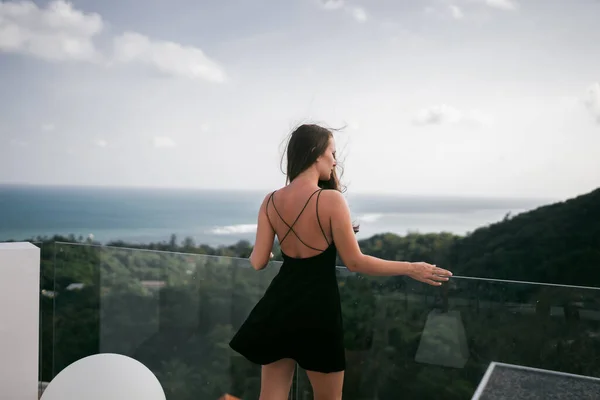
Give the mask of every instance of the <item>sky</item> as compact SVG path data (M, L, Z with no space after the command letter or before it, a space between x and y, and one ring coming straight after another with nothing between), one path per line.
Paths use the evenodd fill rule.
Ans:
M600 187L600 25L600 0L362 0L229 0L11 1L0 1L0 183L131 186L272 190L286 183L279 165L286 137L299 124L309 122L344 129L336 134L336 145L345 167L343 179L351 192L473 196L569 198Z

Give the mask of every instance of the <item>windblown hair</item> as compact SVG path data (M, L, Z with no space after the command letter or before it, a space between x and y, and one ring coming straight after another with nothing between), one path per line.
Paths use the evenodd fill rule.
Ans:
M312 124L303 124L293 131L289 139L286 151L287 158L286 171L286 183L290 183L299 175L316 162L317 158L321 156L326 150L333 135L331 131L318 125ZM337 162L330 179L326 181L320 180L318 186L325 189L333 189L344 193L345 189L340 182L340 178L343 173L343 169L338 162Z
M290 183L303 172L313 165L316 161L328 148L330 139L333 138L333 134L330 130L315 124L303 124L292 132L289 139L284 157L287 156L286 171L286 184ZM338 160L329 180L319 180L318 185L320 188L337 190L343 193L347 188L340 183L340 179L343 174L343 169ZM359 226L354 224L353 229L356 234L359 230ZM283 165L283 156L281 161Z

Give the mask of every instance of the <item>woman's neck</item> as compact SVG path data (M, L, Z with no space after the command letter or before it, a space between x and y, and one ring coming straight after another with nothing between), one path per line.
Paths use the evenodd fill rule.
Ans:
M307 170L302 173L296 177L289 185L300 186L306 186L317 187L319 182L319 178L318 171Z

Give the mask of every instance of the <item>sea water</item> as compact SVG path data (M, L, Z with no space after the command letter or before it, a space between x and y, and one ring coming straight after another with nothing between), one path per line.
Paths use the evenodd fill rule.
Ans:
M168 241L173 233L179 241L191 236L197 244L226 245L242 240L254 241L258 208L266 193L262 192L170 189L85 187L68 187L0 185L0 241L29 239L40 236L67 235L72 234L86 238L92 235L93 239L102 243L114 240L141 243ZM347 198L354 222L360 224L359 240L378 233L389 232L403 235L409 232L450 232L462 235L479 227L502 220L508 213L515 214L546 204L543 200L529 199L511 199L384 195L347 193Z

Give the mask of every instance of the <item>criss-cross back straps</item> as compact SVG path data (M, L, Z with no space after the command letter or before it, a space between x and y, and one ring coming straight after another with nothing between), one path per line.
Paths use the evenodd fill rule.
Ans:
M324 189L319 189L313 192L306 202L304 206L294 221L291 225L287 223L277 209L274 202L274 196L275 192L273 192L269 198L267 205L267 209L269 203L272 203L275 210L282 222L289 228L283 238L279 241L280 245L282 244L289 234L289 233L293 233L298 239L301 243L310 248L317 251L324 251L324 250L313 247L307 244L301 239L297 233L293 228L296 223L299 219L315 194L319 193L317 197L317 218L319 221L319 225L324 235L325 235L318 216L318 201L320 194L320 192ZM325 238L328 244L329 244L326 237ZM267 215L268 218L268 212Z
M319 189L319 194L317 195L316 206L316 214L318 223L324 237L329 247L330 243L320 221L318 203L319 205L319 199L323 189L321 189L320 191Z

